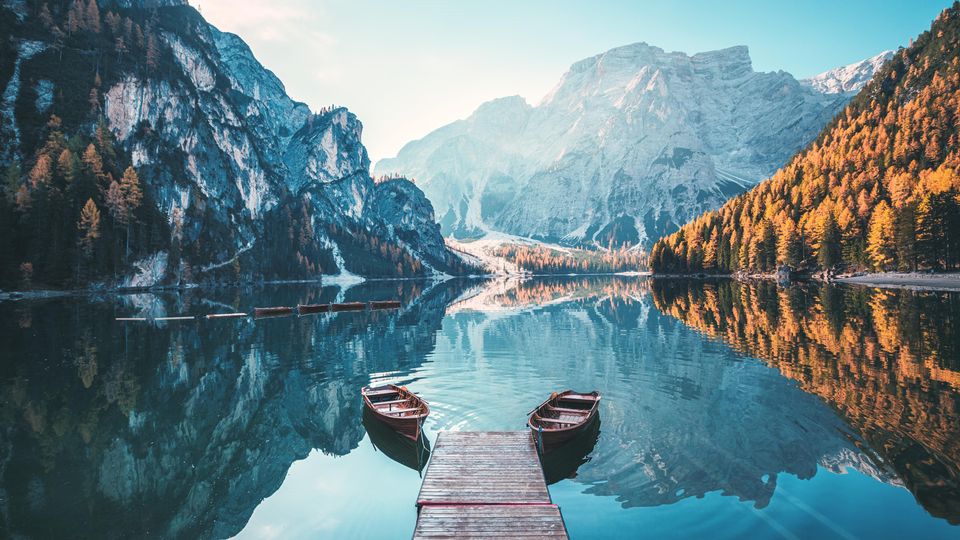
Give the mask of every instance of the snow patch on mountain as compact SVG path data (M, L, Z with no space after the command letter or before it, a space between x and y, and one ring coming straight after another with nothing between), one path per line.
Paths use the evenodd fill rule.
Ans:
M823 93L829 94L844 93L856 93L870 80L875 72L888 60L893 56L894 51L888 49L873 57L855 63L829 70L809 78L801 80L801 83Z

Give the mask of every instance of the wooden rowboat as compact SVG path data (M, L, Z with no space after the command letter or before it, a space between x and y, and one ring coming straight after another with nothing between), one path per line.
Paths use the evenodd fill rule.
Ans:
M429 406L423 399L411 392L407 388L389 384L378 387L364 387L361 391L365 407L371 412L376 419L390 427L398 433L414 441L418 440L423 422L429 414Z
M306 305L298 304L297 308L298 314L307 314L328 312L330 309L330 304L308 304Z
M362 302L352 302L348 303L335 303L330 305L330 309L335 312L342 311L360 311L366 309L366 304Z
M292 307L267 307L259 308L259 307L254 309L254 313L256 317L279 316L286 315L290 315L294 312Z
M528 425L534 435L542 451L547 452L577 437L587 431L598 417L599 413L598 408L601 397L599 392L581 393L568 390L558 393L554 393L529 414Z

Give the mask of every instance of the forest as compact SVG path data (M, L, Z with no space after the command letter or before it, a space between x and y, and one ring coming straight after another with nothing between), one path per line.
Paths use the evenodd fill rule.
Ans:
M573 274L598 273L635 272L646 268L646 255L641 251L631 249L625 246L619 248L606 250L593 250L570 248L555 248L547 246L536 245L506 244L494 248L490 254L504 259L516 265L519 269L536 274Z
M651 249L650 264L654 273L765 273L785 265L797 270L880 271L950 270L960 267L960 144L957 125L960 120L960 3L944 11L909 47L900 49L818 137L771 178L657 241Z

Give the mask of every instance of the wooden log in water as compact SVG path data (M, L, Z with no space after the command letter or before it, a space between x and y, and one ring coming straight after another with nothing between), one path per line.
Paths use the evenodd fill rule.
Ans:
M114 320L119 321L133 321L140 322L148 320L146 319L148 318L138 317L119 317Z
M360 302L352 302L348 303L335 303L330 305L331 311L337 312L342 311L361 311L366 309L367 304Z
M396 309L401 307L401 302L397 300L387 300L383 301L371 301L370 304L371 309Z
M196 318L192 316L172 316L170 317L159 317L152 319L155 321L174 321L193 320Z
M308 304L306 305L298 305L297 308L298 313L302 315L305 314L322 313L330 311L330 304Z
M238 312L236 313L227 313L209 314L205 316L208 319L231 318L246 317L249 315L246 313L242 313Z
M265 307L263 308L255 308L254 313L256 317L262 317L281 316L290 315L294 312L292 307Z

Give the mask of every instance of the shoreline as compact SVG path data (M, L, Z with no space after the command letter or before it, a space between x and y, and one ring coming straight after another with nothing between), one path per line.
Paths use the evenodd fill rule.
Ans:
M926 273L915 273L885 272L846 276L839 276L833 280L839 283L884 288L953 292L960 291L960 272Z

